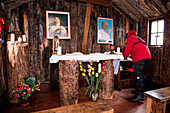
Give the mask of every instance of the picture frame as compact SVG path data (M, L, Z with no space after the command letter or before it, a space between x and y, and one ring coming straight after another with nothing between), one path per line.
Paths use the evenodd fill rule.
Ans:
M53 39L53 36L58 35L59 37L59 39L71 39L70 23L70 14L69 12L61 11L54 11L46 10L46 31L47 39Z
M113 46L114 42L114 31L113 33L114 29L114 19L110 18L101 17L97 17L97 44L112 44Z

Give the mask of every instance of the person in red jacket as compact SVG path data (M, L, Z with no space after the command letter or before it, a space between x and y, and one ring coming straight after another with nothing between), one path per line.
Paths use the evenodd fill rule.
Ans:
M135 97L134 97L131 99L130 100L134 102L143 101L144 99L143 93L144 91L144 82L145 72L148 64L151 58L151 55L149 50L147 46L145 41L139 37L137 36L136 35L136 31L134 30L132 30L127 33L127 42L125 47L124 50L123 55L125 60L129 55L132 59L134 64L134 78L136 81L136 90Z

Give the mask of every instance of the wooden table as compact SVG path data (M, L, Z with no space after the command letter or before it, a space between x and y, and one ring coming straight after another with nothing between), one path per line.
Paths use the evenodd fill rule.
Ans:
M156 90L148 91L144 93L145 95L146 97L147 95L146 113L165 113L166 109L166 103L169 99L170 101L170 87L167 87L159 89Z

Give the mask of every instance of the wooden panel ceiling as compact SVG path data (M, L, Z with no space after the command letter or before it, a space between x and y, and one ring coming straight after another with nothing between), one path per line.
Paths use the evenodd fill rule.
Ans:
M78 0L76 1L85 2L89 2L93 4L102 5L108 7L113 7L129 19L133 21L137 22L142 19L151 18L161 16L167 14L169 14L170 10L170 0ZM2 0L2 4L3 3L5 8L9 8L12 9L16 7L21 5L21 4L34 1L35 0L21 0L23 1L17 0ZM52 0L54 1L56 0Z
M110 0L111 4L114 4L114 7L116 7L124 12L124 13L137 22L141 19L150 18L161 16L167 14L169 14L169 9L170 9L168 4L170 4L170 0Z

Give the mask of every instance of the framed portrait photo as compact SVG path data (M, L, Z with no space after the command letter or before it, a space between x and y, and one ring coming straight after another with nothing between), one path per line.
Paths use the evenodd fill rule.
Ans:
M113 30L114 32L114 27L113 22L114 24L113 20L114 21L112 18L98 17L97 20L97 44L114 44L114 34Z
M52 11L46 10L46 31L47 39L53 39L54 36L57 35L59 36L59 39L71 39L70 24L70 14L69 12L59 11Z

